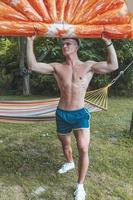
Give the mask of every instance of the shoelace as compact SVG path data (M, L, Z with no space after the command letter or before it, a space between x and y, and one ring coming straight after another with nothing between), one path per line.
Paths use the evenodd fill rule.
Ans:
M64 164L62 167L62 169L65 169L67 165L68 164Z

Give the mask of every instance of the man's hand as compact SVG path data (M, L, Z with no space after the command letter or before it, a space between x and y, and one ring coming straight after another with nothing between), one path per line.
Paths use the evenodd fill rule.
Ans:
M111 44L112 43L111 39L106 37L104 31L101 36L101 37L104 41L107 46Z
M104 41L106 45L107 51L107 61L100 62L96 63L93 64L92 68L91 68L94 73L100 74L104 74L109 73L113 71L118 69L118 62L116 53L112 42L111 39L107 38L105 32L103 32L101 36L101 37Z
M36 37L37 36L33 36L31 37L27 37L27 39L29 42L33 42Z

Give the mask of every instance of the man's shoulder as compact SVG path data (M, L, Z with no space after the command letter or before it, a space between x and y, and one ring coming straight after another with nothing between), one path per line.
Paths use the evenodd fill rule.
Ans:
M88 60L84 63L88 65L92 65L98 62L95 62L97 61L92 60Z
M54 68L58 68L63 66L63 64L62 63L54 62L55 63L50 63L50 65Z
M88 60L84 62L84 65L87 70L87 72L92 72L92 69L93 65L97 62L92 60Z

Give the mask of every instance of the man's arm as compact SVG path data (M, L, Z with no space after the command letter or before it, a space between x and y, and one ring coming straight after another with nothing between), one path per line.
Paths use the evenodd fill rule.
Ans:
M46 74L50 74L54 73L54 64L52 65L53 64L48 64L39 62L38 63L34 54L33 47L34 38L36 37L34 37L29 38L28 36L27 41L27 62L29 70L35 71L41 73Z
M96 62L92 63L91 71L93 71L95 73L100 74L104 74L109 73L118 69L118 62L116 52L114 48L113 43L112 44L111 39L108 39L103 37L102 39L104 40L106 45L107 51L107 61L100 62Z

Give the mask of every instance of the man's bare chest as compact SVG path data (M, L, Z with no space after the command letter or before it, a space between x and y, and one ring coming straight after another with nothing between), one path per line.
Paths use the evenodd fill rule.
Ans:
M58 72L56 79L57 78L58 83L60 87L61 88L65 89L67 92L67 89L73 88L73 89L75 88L77 90L82 88L82 89L86 90L86 88L87 88L90 81L92 77L92 74L82 69L71 70L65 69L60 71L59 70L59 74Z
M85 69L81 68L77 67L79 68L74 67L76 68L69 68L65 67L67 68L64 67L64 68L59 71L58 71L57 75L60 80L66 82L73 82L77 81L75 82L85 79L87 76L87 71Z

